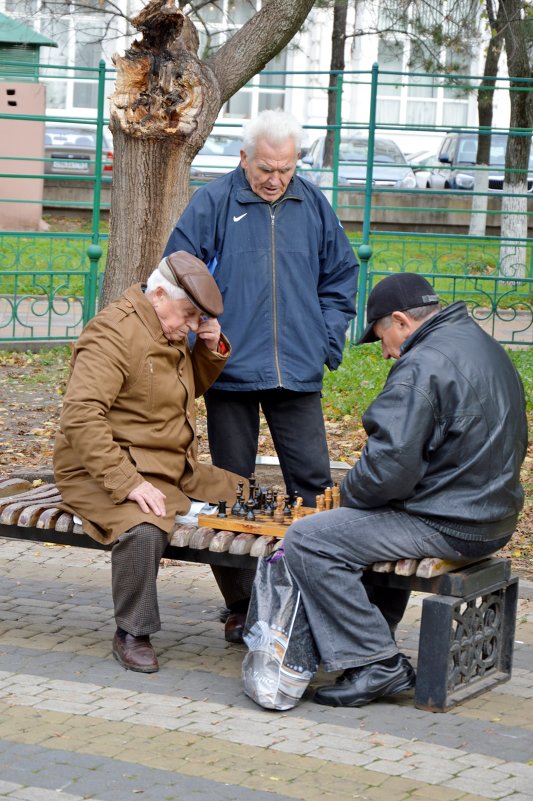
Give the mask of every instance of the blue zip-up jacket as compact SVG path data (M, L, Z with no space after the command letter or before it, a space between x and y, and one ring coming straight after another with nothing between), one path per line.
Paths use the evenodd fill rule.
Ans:
M165 250L165 255L180 250L188 251L207 263L223 295L224 311L219 323L232 345L232 353L221 376L213 386L219 389L250 391L280 387L297 391L317 391L321 389L324 365L333 370L340 365L348 324L355 315L358 264L343 228L323 194L310 183L294 176L283 197L273 204L264 201L251 190L242 168L238 168L198 190L176 224Z

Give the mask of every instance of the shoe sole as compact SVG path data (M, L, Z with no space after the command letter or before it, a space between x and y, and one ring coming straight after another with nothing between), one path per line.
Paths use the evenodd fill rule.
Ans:
M385 693L381 693L370 698L355 699L352 703L346 703L329 701L326 699L322 700L315 695L314 702L323 705L335 707L358 708L380 699L391 697L414 688L416 683L416 676L411 676L405 679L395 687L390 689Z
M125 663L117 652L113 649L112 654L115 659L124 669L146 674L158 672L159 670L159 666L150 666L145 668L141 667L136 667L129 664Z

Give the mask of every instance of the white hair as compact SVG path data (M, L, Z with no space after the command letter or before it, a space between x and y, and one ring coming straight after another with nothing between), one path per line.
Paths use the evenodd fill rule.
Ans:
M300 152L303 135L302 126L294 116L280 109L274 110L264 110L254 119L243 125L243 141L242 148L250 159L254 156L258 140L263 138L271 145L278 145L286 142L289 137L293 139L296 151Z
M169 297L175 300L185 299L188 297L184 290L167 280L161 273L158 266L147 279L147 287L146 291L149 293L153 292L159 287L165 290L165 291ZM167 263L164 258L159 265Z

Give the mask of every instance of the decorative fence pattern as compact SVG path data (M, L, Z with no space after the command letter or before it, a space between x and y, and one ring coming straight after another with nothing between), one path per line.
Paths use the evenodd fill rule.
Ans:
M352 342L363 327L366 298L373 285L389 272L418 271L429 279L445 301L465 300L476 320L504 345L523 346L533 344L533 239L503 238L491 233L501 215L502 192L488 192L491 234L482 237L464 234L464 221L477 211L470 208L471 198L480 193L450 190L383 188L373 178L375 136L389 136L391 129L409 131L410 127L380 123L379 110L380 89L388 85L400 86L413 80L414 74L385 72L375 65L371 71L338 74L336 88L329 88L329 72L312 75L315 90L337 93L337 120L334 126L335 152L333 168L324 170L320 183L348 232L361 263L358 302L358 317L349 334ZM104 97L113 74L102 62L97 70L84 69L89 79L98 81L98 108L94 119L65 119L61 121L91 123L96 127L98 145L94 160L94 175L83 178L90 191L89 202L80 204L91 209L90 230L83 234L64 231L0 231L0 346L43 339L51 343L75 339L97 308L98 288L104 265L107 238L101 218L101 192L109 178L103 178ZM368 161L365 179L355 187L342 181L339 155L342 137L364 132L368 139ZM363 124L341 119L343 90L359 82L370 87L370 116ZM13 161L4 156L0 147L0 178L44 177L46 158L31 164L31 173L13 173ZM304 92L301 73L283 73L283 88ZM57 121L61 118L0 114L0 120L15 119ZM469 91L481 79L467 75L463 80ZM328 126L315 126L310 136L324 137ZM23 199L0 196L0 203L33 202ZM430 82L450 80L449 76L427 76ZM526 205L520 213L530 217L531 209ZM46 181L56 181L60 178L46 174ZM60 72L60 66L41 68ZM417 86L424 77L416 73ZM457 75L452 84L457 90Z

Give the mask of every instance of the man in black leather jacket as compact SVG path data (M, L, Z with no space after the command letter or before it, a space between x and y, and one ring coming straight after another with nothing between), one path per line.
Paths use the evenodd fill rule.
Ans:
M469 317L465 304L459 301L443 309L431 285L418 274L403 273L386 277L372 290L367 303L367 326L358 344L381 340L383 357L396 359L382 391L362 417L368 439L358 462L347 474L341 486L341 508L300 519L289 528L284 541L288 565L297 582L326 671L344 670L334 685L319 688L314 699L319 703L336 706L362 706L375 698L397 694L413 686L416 676L406 657L398 651L392 630L404 611L408 596L395 595L396 613L386 599L365 591L362 570L372 562L435 556L447 559L487 556L502 547L511 537L524 501L519 472L528 445L524 390L517 372L504 349Z

